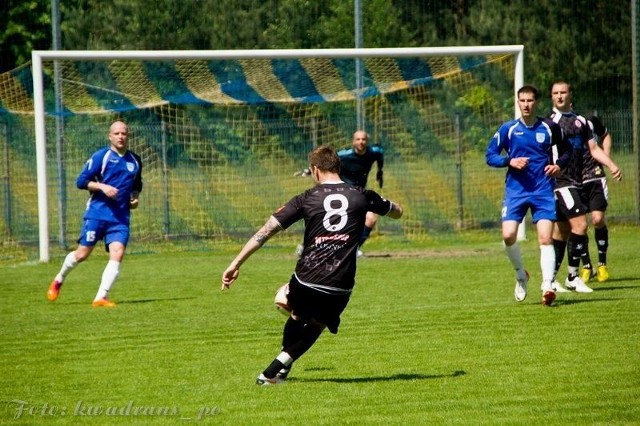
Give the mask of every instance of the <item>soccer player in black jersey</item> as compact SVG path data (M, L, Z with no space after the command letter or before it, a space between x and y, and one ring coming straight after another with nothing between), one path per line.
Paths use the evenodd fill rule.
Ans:
M564 252L566 247L568 260L568 276L564 284L568 289L584 293L589 293L594 291L584 283L578 274L579 265L584 253L588 250L587 227L587 219L586 214L588 209L581 197L585 151L588 151L595 160L609 168L614 178L620 180L622 176L620 169L602 149L598 146L586 119L572 110L573 96L572 88L567 82L557 81L552 84L551 95L553 110L549 117L562 128L564 135L572 146L573 154L568 166L556 177L555 190L557 202L557 221L554 227L553 239L556 256L556 274L564 257ZM556 280L554 287L557 292L564 290Z
M351 148L346 148L338 151L338 156L341 162L340 173L340 177L347 183L365 188L367 184L368 176L374 163L377 163L377 168L376 179L380 188L383 188L383 179L384 151L379 145L368 146L369 137L368 132L361 130L357 130L353 135ZM370 235L377 222L377 215L372 212L368 212L366 222L360 242L360 248ZM363 253L359 249L358 256Z
M370 211L396 219L402 217L403 209L399 204L386 200L375 192L343 182L339 176L340 161L334 149L323 145L313 150L309 155L310 171L316 185L291 199L283 206L279 208L244 246L222 274L222 290L229 288L238 277L241 265L271 237L300 220L305 221L303 250L289 283L288 305L291 309L291 314L284 326L281 351L273 361L258 377L256 383L260 385L279 384L287 375L292 363L310 349L326 327L333 334L338 332L341 314L348 304L355 281L357 252L365 221L366 213Z
M607 253L609 242L608 229L605 218L605 213L608 206L608 190L605 172L600 164L589 154L585 152L582 195L591 215L591 221L594 227L594 235L598 253L598 260L597 269L593 267L588 250L582 259L583 265L580 276L586 284L594 275L600 283L609 280L609 273L607 265ZM606 127L597 116L593 115L587 117L591 129L605 153L610 154L612 143L612 138Z

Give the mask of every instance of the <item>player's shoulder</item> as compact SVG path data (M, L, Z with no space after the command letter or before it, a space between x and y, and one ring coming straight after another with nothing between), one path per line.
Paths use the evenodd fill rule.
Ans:
M367 148L371 153L378 154L382 154L384 153L384 149L379 145L375 144L377 145L368 145Z
M498 132L509 133L514 129L520 126L521 122L519 119L513 119L505 122L499 127Z
M344 148L337 151L337 155L340 157L344 157L348 156L353 155L354 151L353 148Z
M141 157L136 153L130 150L128 150L127 153L131 155L138 163L141 163L142 161Z

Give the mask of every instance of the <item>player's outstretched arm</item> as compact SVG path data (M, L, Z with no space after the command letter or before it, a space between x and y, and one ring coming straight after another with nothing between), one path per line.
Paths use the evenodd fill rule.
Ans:
M279 223L272 215L267 221L247 242L236 257L225 270L222 275L221 291L230 287L233 282L238 278L241 265L270 238L281 230Z
M613 178L619 181L622 179L622 173L620 169L613 161L597 144L594 140L590 140L589 145L590 153L595 160L609 168Z

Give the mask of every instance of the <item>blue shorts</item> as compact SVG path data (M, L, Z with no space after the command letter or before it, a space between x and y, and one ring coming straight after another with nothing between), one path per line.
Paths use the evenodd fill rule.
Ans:
M130 233L128 225L92 219L88 219L84 221L78 243L84 246L92 247L96 245L99 240L104 240L106 250L109 251L109 245L113 242L121 242L126 248Z
M548 195L530 195L506 198L503 200L502 215L502 221L513 221L522 222L528 210L531 209L532 220L534 224L541 220L547 220L556 221L556 202L552 193Z

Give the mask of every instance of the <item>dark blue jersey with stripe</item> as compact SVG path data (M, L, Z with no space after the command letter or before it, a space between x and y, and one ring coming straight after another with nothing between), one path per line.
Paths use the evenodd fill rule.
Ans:
M366 187L368 176L373 164L377 163L378 170L382 170L384 163L384 152L381 146L375 145L371 146L367 145L366 150L362 155L358 155L353 148L349 148L338 151L338 156L340 159L340 177L346 182L356 186Z

